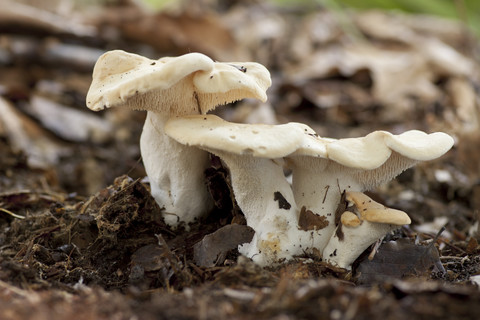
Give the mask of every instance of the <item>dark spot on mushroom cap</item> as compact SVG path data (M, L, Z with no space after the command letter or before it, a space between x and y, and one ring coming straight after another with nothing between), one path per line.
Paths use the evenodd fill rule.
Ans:
M230 64L231 66L244 73L248 72L247 71L247 68L243 66L239 66L231 64Z
M153 62L149 65L156 65L156 62Z

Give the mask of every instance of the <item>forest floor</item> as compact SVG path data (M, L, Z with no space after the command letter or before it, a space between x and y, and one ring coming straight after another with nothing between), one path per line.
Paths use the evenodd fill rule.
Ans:
M1 0L0 27L0 319L320 319L478 319L480 315L480 85L479 42L461 24L436 18L383 12L332 12L324 8L279 8L264 2L234 2L223 7L195 1L172 12L151 13L127 1L110 2L109 6L66 7L36 7L20 2ZM405 171L393 181L368 193L380 202L408 213L413 223L385 239L373 260L368 258L371 248L358 258L350 272L330 266L317 257L306 255L280 266L261 268L234 250L222 251L222 242L229 236L235 211L231 205L216 207L208 216L186 228L172 230L162 221L161 210L150 194L138 144L145 113L115 107L95 114L84 105L95 60L106 50L121 49L153 58L173 56L195 51L202 52L219 61L258 61L271 71L273 83L266 104L248 100L219 108L214 112L229 121L277 124L292 121L307 123L321 136L336 138L357 137L379 129L398 134L409 129L446 132L455 138L455 146L444 156ZM211 245L219 254L214 266L201 267L194 253L194 246L219 229ZM220 169L207 174L212 190L225 188L225 172ZM225 196L216 203L227 203L232 198Z

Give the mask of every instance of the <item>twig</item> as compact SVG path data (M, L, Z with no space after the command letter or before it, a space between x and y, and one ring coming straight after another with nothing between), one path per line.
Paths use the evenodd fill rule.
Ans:
M8 214L9 215L15 217L13 218L21 219L25 219L25 217L20 215L18 215L6 209L2 208L0 208L0 211Z
M464 258L465 257L449 256L440 256L440 258L439 256L440 260L463 260Z

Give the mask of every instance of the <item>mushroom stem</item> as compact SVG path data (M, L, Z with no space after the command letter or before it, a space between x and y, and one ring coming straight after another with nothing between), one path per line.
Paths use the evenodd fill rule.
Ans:
M236 200L244 214L248 225L256 231L255 235L251 242L240 246L239 251L260 265L271 265L290 258L294 255L302 254L302 242L308 241L309 234L298 229L297 224L297 209L291 188L285 177L282 166L278 160L254 157L250 155L237 155L226 152L214 151L225 163L229 169Z
M323 158L318 158L307 156L296 156L288 158L289 167L292 169L292 187L295 200L299 208L305 207L304 212L309 212L323 219L322 225L314 228L312 236L315 240L315 248L322 252L327 243L332 236L335 230L335 213L343 192L351 190L358 191L363 191L363 188L350 177L344 168L340 168L338 164Z
M292 171L292 186L296 202L299 208L305 207L305 211L309 210L312 213L324 218L328 223L322 230L316 230L314 236L318 250L322 251L333 234L337 225L339 217L335 217L336 210L344 192L363 192L392 179L404 170L414 165L417 161L402 156L396 152L390 152L389 159L377 168L368 169L349 167L324 157L301 156L297 155L288 157L287 161Z
M411 220L405 212L398 210L388 208L376 202L361 192L346 192L344 207L340 204L339 209L346 209L342 213L340 218L334 235L329 241L323 252L323 260L342 268L350 269L352 264L365 249L379 239L384 237L388 233L400 227L401 225L410 224Z
M152 111L148 111L140 141L140 149L147 175L150 181L152 195L160 207L164 208L163 214L165 222L171 226L177 226L181 222L188 223L205 214L212 208L213 202L206 187L204 176L204 171L210 165L208 153L200 149L183 145L166 135L164 131L164 126L169 117Z
M350 269L353 262L359 257L361 253L377 240L383 237L390 232L400 227L399 225L376 223L366 221L362 221L361 225L356 227L346 226L341 224L336 228L341 230L343 234L343 238L338 237L338 232L336 232L329 241L323 252L323 260L333 265L341 268Z

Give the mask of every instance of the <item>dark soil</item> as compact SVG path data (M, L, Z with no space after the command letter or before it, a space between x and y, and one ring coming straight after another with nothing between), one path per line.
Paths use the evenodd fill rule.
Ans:
M287 63L295 65L296 57L286 49L301 30L300 23L313 15L312 9L283 10L270 8L272 14L296 25L287 39L274 38L255 42L258 47L231 37L235 27L226 28L219 18L237 7L248 12L261 12L255 4L203 9L201 16L186 10L178 21L167 15L147 15L131 4L120 1L107 10L100 8L96 19L84 19L97 30L97 37L84 37L67 30L60 31L32 26L30 21L17 21L23 28L0 27L9 59L0 60L0 98L15 109L24 129L21 133L0 122L0 319L312 319L478 319L480 315L480 292L478 279L480 275L480 217L480 130L465 130L466 121L455 107L456 95L447 89L450 79L467 79L444 69L433 82L438 91L434 101L423 101L420 93L405 94L412 107L401 116L373 93L374 71L365 68L346 77L333 67L328 77L305 77L301 82L288 76ZM274 83L269 95L278 122L301 121L313 126L322 136L347 137L384 129L397 133L412 128L428 131L444 130L459 141L450 152L440 159L409 169L387 185L368 194L375 200L405 211L412 217L412 224L387 237L374 255L369 249L357 259L351 271L331 267L316 256L303 256L281 266L262 268L238 254L236 246L253 236L230 192L227 170L212 156L212 168L206 172L206 180L217 207L200 221L173 230L162 221L160 208L151 196L137 145L145 115L127 110L108 110L94 116L113 124L107 138L72 138L54 130L29 108L34 95L42 95L74 110L92 114L84 105L94 60L72 58L56 63L45 49L52 38L59 44L78 45L86 49L103 51L115 48L161 56L195 50L222 57L235 52L231 47L248 50L250 60L261 61L271 69ZM43 165L33 165L31 149L44 142L53 153L61 150L58 158ZM471 50L477 42L456 42L433 32L429 37L439 37L478 65ZM163 36L157 43L151 40L157 29L148 26L156 19L174 29L179 38ZM215 30L217 45L208 52L195 28L191 28L192 21L205 30ZM240 121L250 105L237 104L218 111L223 117ZM405 51L402 43L378 38L362 29L373 46ZM477 100L472 118L479 115L480 83L475 74L467 82ZM316 50L345 40L339 31L327 42L312 45ZM338 103L332 107L324 106L320 95L328 95ZM32 144L24 148L16 142L25 133ZM15 42L30 45L23 52L15 52ZM136 19L145 19L143 24L132 23ZM171 40L188 39L186 43ZM318 13L329 14L317 7ZM25 32L37 28L38 33Z

